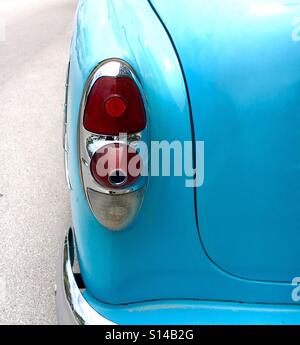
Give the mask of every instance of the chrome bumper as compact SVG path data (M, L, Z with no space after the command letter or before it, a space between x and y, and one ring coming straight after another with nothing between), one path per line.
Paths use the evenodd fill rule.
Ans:
M110 318L119 324L128 325L254 325L300 325L300 310L299 305L244 304L231 302L183 300L164 300L162 301L139 303L116 308L102 303L98 301L99 311L103 310L103 315L109 315ZM57 271L57 282L56 299L58 323L64 325L115 325L110 321L96 312L84 297L84 295L78 286L75 279L73 265L76 245L72 230L70 229L65 239L63 249L61 254Z
M64 325L113 325L113 323L103 317L94 310L87 302L84 298L77 284L74 276L73 267L75 248L75 242L72 229L69 229L64 242L63 251L60 256L58 263L56 291L56 306L58 323Z

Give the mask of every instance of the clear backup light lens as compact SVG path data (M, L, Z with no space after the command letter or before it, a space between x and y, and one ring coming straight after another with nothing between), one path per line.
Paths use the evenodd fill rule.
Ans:
M91 206L93 212L99 222L104 226L109 229L113 231L118 231L122 230L128 226L132 221L138 212L143 201L144 189L126 194L120 195L113 195L100 193L95 191L89 188L87 191L89 202Z

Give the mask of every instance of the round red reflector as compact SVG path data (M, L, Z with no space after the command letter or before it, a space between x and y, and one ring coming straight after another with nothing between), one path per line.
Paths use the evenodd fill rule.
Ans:
M116 189L129 186L135 183L141 175L142 169L142 163L141 158L137 152L130 152L129 148L127 145L119 143L113 143L105 146L98 150L94 155L91 161L91 166L90 166L92 175L96 182L109 189Z
M106 101L105 105L105 109L108 115L112 117L119 117L123 116L126 110L127 106L125 101L122 97L118 96L113 96Z

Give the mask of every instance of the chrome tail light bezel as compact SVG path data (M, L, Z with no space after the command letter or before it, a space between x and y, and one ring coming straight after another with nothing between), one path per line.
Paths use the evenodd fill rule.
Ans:
M138 193L143 195L147 187L148 179L146 176L142 176L132 185L122 188L107 188L99 184L93 177L91 173L90 167L93 156L100 149L111 144L125 144L134 148L141 141L148 144L149 138L149 123L148 108L145 95L140 82L136 74L129 64L122 60L113 58L102 62L93 70L86 83L81 101L79 118L78 133L78 148L80 177L86 199L93 213L100 223L106 227L96 213L94 205L92 205L89 195L91 191L109 196L115 196L133 193ZM104 77L127 77L132 79L137 86L143 99L146 112L147 122L147 126L142 132L131 134L125 134L118 136L113 136L103 135L91 132L85 129L84 124L84 114L89 95L94 85L98 79ZM124 226L110 230L120 231L130 223L138 212L144 198L140 198L140 204L134 215L132 214L131 220L124 223ZM143 162L147 167L149 162Z

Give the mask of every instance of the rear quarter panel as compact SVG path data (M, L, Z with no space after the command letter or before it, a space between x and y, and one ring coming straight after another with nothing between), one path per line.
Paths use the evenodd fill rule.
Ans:
M198 244L198 237L195 221L193 189L186 189L184 183L178 182L178 178L151 178L142 208L138 217L126 231L115 233L106 230L96 221L86 202L81 184L78 168L77 141L78 111L85 83L89 75L98 63L108 58L117 57L127 61L135 70L139 77L147 98L150 117L150 131L152 140L185 141L191 138L189 115L185 89L180 69L175 54L166 34L146 1L122 1L91 0L80 2L72 46L71 58L69 119L68 123L69 153L72 190L71 195L74 227L75 227L80 265L84 280L91 294L108 303L123 303L151 299L177 297L177 292L172 293L168 287L178 283L177 278L191 270L199 254L196 250L187 255L187 249ZM180 213L180 219L173 217ZM186 232L187 227L192 230Z
M288 284L249 281L231 276L220 269L207 257L200 241L195 216L194 189L185 187L184 179L176 177L150 177L148 188L142 208L134 223L123 232L113 233L103 228L94 217L86 201L80 179L78 160L78 113L85 82L91 72L99 62L114 57L126 60L136 71L146 95L148 106L150 136L151 140L183 141L192 139L190 118L186 91L180 66L169 38L159 20L146 0L84 0L79 2L71 51L68 115L68 136L70 176L72 188L71 197L73 220L77 242L81 272L89 294L102 302L118 305L152 300L173 299L189 299L276 303L292 303L291 296L292 287Z

